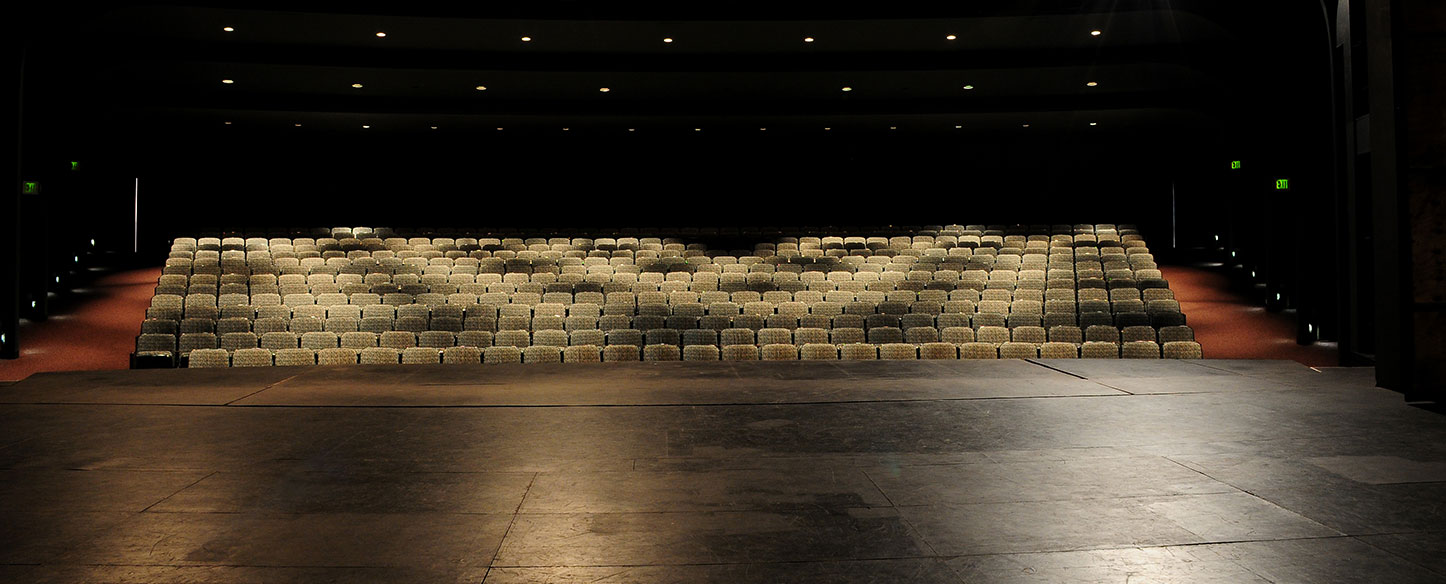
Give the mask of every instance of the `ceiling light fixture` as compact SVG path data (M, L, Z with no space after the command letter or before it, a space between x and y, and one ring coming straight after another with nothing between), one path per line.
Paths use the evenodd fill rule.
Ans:
M662 42L666 43L670 43L674 42L674 39L670 37L666 37L662 39Z
M631 132L635 132L635 128L628 128L628 131Z
M974 87L971 83L970 85L966 85L962 86L962 89L967 90L972 90L975 88Z
M299 123L295 123L294 126L295 127L300 127L303 125Z
M230 121L225 121L224 124L227 125L232 125L232 122Z
M372 126L368 125L362 125L362 128L364 129L368 129Z
M1097 126L1097 122L1090 122L1089 125L1092 126Z
M381 38L385 38L388 34L380 31L375 34L376 37Z
M233 84L234 82L233 80L229 79L224 79L220 81L224 84Z
M430 126L430 129L435 130L439 129L438 128L438 126Z
M1098 82L1094 81L1090 81L1085 84L1089 87L1094 87L1098 86Z
M826 128L822 128L826 131L831 131L831 127L824 127Z
M955 128L958 129L962 129L963 126L961 125L956 125Z
M1101 30L1092 30L1090 33L1091 36L1101 36L1102 32Z
M759 130L761 131L765 131L768 129L765 127L760 127Z
M568 127L563 127L562 130L565 131L570 131L570 128Z
M479 85L475 87L475 90L480 91L486 91L487 87L483 85Z
M361 88L364 86L360 83L354 83L350 86L353 88Z
M1021 127L1028 128L1029 128L1031 124L1025 123L1021 125L1023 126Z
M695 132L701 132L701 128L695 128Z
M600 87L598 91L602 93L605 93L610 92L610 88L608 87Z
M957 39L956 35L951 34L946 36L946 40L955 40Z
M853 88L849 86L845 86L841 88L841 91L846 92L850 92L854 89Z
M529 36L524 36L519 39L523 42L531 42L532 40L533 39Z
M815 41L814 37L808 36L810 37L804 37L803 40L806 43L811 43Z
M502 131L505 129L502 127L497 127L496 130L498 131Z
M232 27L228 26L222 28L222 30L226 32L233 32L236 30Z

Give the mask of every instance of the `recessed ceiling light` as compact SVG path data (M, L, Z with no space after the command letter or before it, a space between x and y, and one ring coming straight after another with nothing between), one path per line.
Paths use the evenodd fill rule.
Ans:
M961 125L956 125L955 128L958 129L962 129L963 126Z
M226 32L233 32L236 30L232 27L228 26L222 28L222 30Z
M1089 87L1094 87L1098 86L1098 82L1094 81L1090 81L1085 84Z
M523 42L531 42L532 40L533 39L529 36L524 36L519 39Z
M955 40L957 39L956 35L951 34L946 36L946 40Z
M628 128L628 131L631 132L635 132L635 128Z
M430 129L434 130L438 129L438 126L430 126Z
M232 125L232 122L230 121L225 121L224 124L227 125Z
M831 127L824 127L826 128L822 128L826 131L831 131Z
M505 129L502 127L497 127L496 130L498 131L502 131Z
M601 87L600 89L599 87L599 92L605 93L610 92L610 88L606 87Z
M378 38L385 38L388 34L380 31L375 34Z
M1099 36L1103 33L1102 32L1101 30L1093 30L1090 32L1091 36Z
M480 91L486 91L487 87L483 85L479 85L475 87L475 90Z
M372 126L368 125L362 125L362 128L364 129L368 129Z
M700 132L701 130L701 128L695 128L695 132Z
M815 41L814 37L805 37L804 36L803 41L807 43L811 43Z
M568 127L563 127L562 130L565 131L570 131L570 128Z
M1029 128L1031 124L1025 123L1021 125L1023 126L1021 127L1028 128Z
M295 123L294 126L295 127L300 127L303 125L299 123Z
M852 92L853 88L849 86L845 86L841 88L841 91L848 92Z
M973 90L975 86L971 85L966 85L962 86L962 89L967 90Z
M892 130L897 130L897 127L895 126L890 126L889 129Z
M759 130L761 131L765 131L768 129L765 127L760 127Z
M670 37L666 37L661 40L665 43L670 43L674 42L674 39Z
M1089 125L1092 126L1097 126L1097 122L1090 122Z
M360 83L353 83L351 86L351 87L356 88L361 88L364 86Z
M234 82L233 80L229 79L224 79L220 81L224 84L233 84Z

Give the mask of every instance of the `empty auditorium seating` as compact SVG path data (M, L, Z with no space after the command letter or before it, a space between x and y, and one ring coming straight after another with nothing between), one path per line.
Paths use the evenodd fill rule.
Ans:
M1179 306L1138 232L1128 225L944 226L914 229L889 228L866 234L790 233L778 230L736 230L729 241L754 240L752 249L711 249L696 230L680 230L669 237L580 232L578 237L533 238L514 232L401 233L383 228L322 229L311 233L212 236L177 239L165 268L136 341L136 352L194 367L431 363L580 363L675 360L871 360L987 358L1199 358L1200 350Z

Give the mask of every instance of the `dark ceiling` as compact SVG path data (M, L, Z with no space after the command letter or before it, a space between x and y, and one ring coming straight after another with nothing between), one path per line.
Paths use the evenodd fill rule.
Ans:
M381 5L250 4L248 8L197 4L124 5L48 15L49 25L35 28L32 74L57 94L35 108L65 108L107 125L171 132L228 126L256 131L414 132L522 133L663 131L900 132L935 134L1029 130L1033 132L1101 132L1205 129L1232 104L1241 52L1239 18L1222 3L1076 0L971 3L965 6L888 7L873 11L760 4L759 8L613 7L577 2L530 2L507 8L417 4Z
M762 195L803 213L815 193L1031 192L1063 214L1101 206L1129 209L1140 222L1170 214L1167 194L1225 156L1287 156L1320 141L1308 128L1329 109L1319 90L1320 8L1313 0L993 0L964 3L829 4L807 3L656 4L577 2L473 3L287 3L35 4L19 20L26 43L24 159L31 177L68 170L75 159L116 183L96 192L132 188L138 176L171 213L222 215L232 221L269 222L263 209L242 217L233 202L269 193L332 221L339 202L417 192L478 202L477 193L540 193L561 198L579 222L597 217L584 193L627 192L633 205L610 211L639 221L637 207L648 203L665 223L676 192L699 196ZM1014 199L957 197L924 203L951 212L1015 205ZM197 207L195 192L212 195L207 207Z

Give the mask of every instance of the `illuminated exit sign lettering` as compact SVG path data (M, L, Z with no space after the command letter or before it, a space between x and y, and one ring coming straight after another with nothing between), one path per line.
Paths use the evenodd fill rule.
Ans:
M1230 168L1233 170L1237 170L1241 168L1241 161L1237 160L1230 162Z
M1286 190L1290 189L1288 179L1277 179L1274 187L1278 190Z
M40 183L35 181L25 181L22 185L22 193L29 195L38 195L41 191Z

